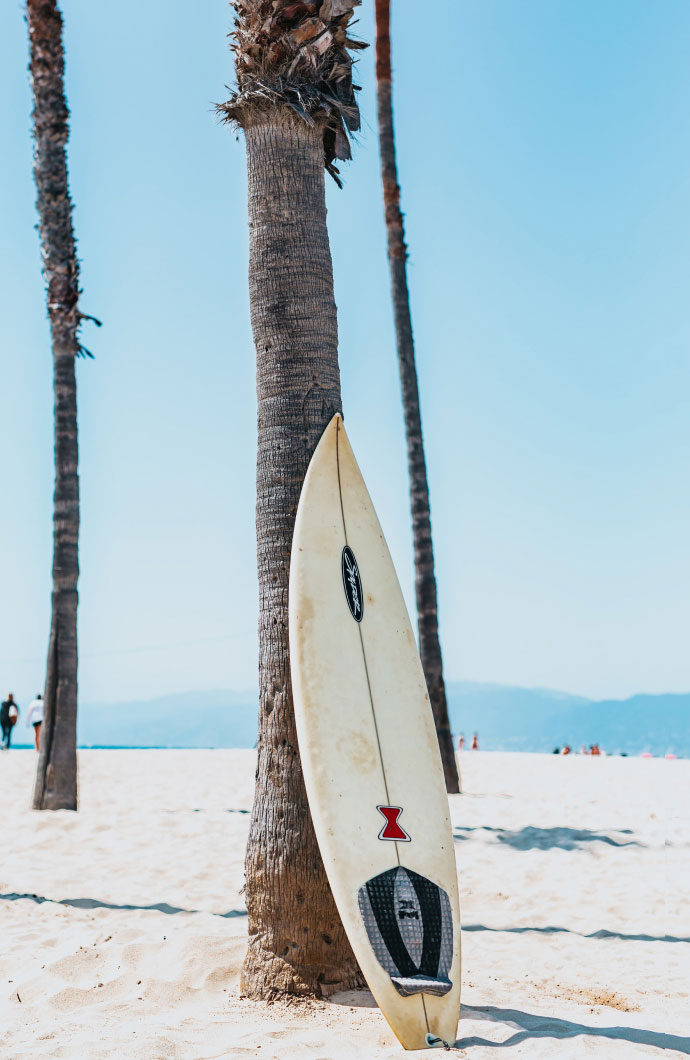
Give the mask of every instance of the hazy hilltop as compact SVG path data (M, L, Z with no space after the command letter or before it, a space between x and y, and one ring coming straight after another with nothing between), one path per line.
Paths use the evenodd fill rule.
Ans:
M217 747L252 748L256 743L258 700L257 693L217 690L171 694L150 700L86 705L80 711L78 722L78 739L81 746L110 746Z
M454 734L464 733L469 742L474 731L478 731L482 750L551 751L567 742L575 749L596 742L607 751L637 754L646 749L660 755L672 750L679 755L690 756L690 694L637 695L625 700L594 701L556 691L464 682L447 684L451 723ZM256 741L257 693L219 690L179 693L148 700L80 705L78 735L80 746L221 747L253 747ZM15 743L27 742L29 736L21 721Z
M690 694L637 695L624 700L590 700L555 691L468 683L449 683L448 696L453 733L465 732L466 739L477 730L482 749L534 751L550 751L567 743L574 749L596 743L608 751L637 754L647 749L658 755L671 751L684 756L690 755Z

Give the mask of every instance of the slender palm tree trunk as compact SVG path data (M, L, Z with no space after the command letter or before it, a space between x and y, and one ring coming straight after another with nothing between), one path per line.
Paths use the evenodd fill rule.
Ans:
M30 45L30 68L34 102L34 166L43 265L52 338L54 372L55 450L54 532L52 609L45 696L45 712L33 799L34 809L77 809L76 717L77 713L77 607L79 496L75 358L80 350L77 335L80 317L78 308L79 278L68 183L66 152L69 114L64 95L64 62L61 15L54 0L27 0L26 8Z
M304 787L294 721L288 645L288 578L294 520L306 468L323 430L341 406L336 311L325 205L323 136L321 132L278 109L245 127L248 165L250 246L249 282L252 325L257 354L258 435L256 521L260 603L259 632L260 709L256 790L246 858L246 897L249 920L249 946L242 974L242 991L249 996L267 998L282 994L323 994L361 984L361 978L329 888L312 825Z
M437 587L435 578L429 494L422 433L421 414L407 279L407 251L401 210L393 124L390 31L390 0L376 0L376 67L381 166L393 303L407 443L413 532L420 655L426 679L438 737L448 793L459 793L459 775L453 748L447 705L438 627Z
M321 434L341 405L333 276L326 220L324 168L339 182L336 160L350 158L349 132L360 127L349 51L364 46L347 35L356 0L231 0L237 16L232 36L238 90L219 109L225 119L246 132L250 242L249 283L251 315L257 360L258 437L256 526L259 591L259 733L255 796L245 863L249 942L240 984L246 996L267 999L282 995L323 995L364 982L343 928L324 871L306 799L295 728L289 661L288 626L288 579L294 522L304 476Z

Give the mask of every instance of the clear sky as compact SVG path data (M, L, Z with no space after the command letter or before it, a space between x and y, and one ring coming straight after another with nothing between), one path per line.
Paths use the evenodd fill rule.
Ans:
M690 267L690 6L686 0L443 0L430 11L410 0L393 2L394 101L437 561L442 638L447 678L554 687L596 697L690 689ZM64 0L68 99L72 114L69 165L82 270L82 308L105 321L100 332L86 324L82 336L97 360L78 363L82 504L80 608L81 698L85 701L127 699L201 688L250 688L255 684L257 591L254 563L255 358L248 318L245 148L212 114L234 73L226 39L232 16L224 0L190 4L175 0ZM27 38L20 2L0 5L0 391L2 402L0 573L0 686L24 700L41 687L48 634L51 554L52 432L51 362L32 185ZM372 47L361 59L363 129L342 191L328 187L346 421L412 610L413 575L404 442L379 185ZM364 0L358 31L373 42L373 2Z

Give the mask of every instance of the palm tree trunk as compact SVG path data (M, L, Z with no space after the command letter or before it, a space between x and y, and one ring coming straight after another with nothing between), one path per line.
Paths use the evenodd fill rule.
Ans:
M52 609L45 696L45 712L33 799L34 809L77 809L76 717L77 713L77 605L79 497L75 358L80 350L77 334L80 318L78 307L79 277L68 183L66 152L69 114L64 95L64 58L62 40L62 19L55 0L27 0L26 8L30 45L30 68L34 102L34 166L43 265L51 330L54 368L55 466Z
M437 589L435 575L428 485L423 442L420 405L407 280L407 257L396 160L392 104L392 79L390 50L390 0L376 0L376 71L382 181L388 241L388 250L398 354L407 442L416 580L416 595L420 653L437 731L447 790L451 794L460 790L458 769L454 753L448 715L438 625Z
M336 312L325 203L324 166L339 184L336 160L350 158L349 131L359 128L359 111L355 100L350 49L364 46L347 35L356 0L231 0L236 13L233 41L238 90L218 111L246 133L250 240L249 284L251 315L257 359L258 436L256 525L259 592L259 732L255 795L246 858L245 892L249 923L249 944L240 981L245 995L266 1000L282 995L323 995L363 983L328 885L310 817L297 744L290 677L288 633L288 577L294 522L304 476L321 434L341 405Z
M242 992L254 998L271 998L284 993L321 995L362 984L361 978L326 879L307 804L295 730L289 663L288 626L288 576L294 520L306 468L323 430L341 406L336 311L325 205L323 132L276 108L245 126L249 191L250 260L249 281L252 326L257 354L258 435L256 524L260 603L259 632L260 707L256 790L246 858L246 899L249 918L249 946L242 974Z

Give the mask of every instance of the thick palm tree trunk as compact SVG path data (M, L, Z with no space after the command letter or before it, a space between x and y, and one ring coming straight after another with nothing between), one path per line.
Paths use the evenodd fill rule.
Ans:
M79 352L78 265L72 223L72 206L69 195L66 150L69 114L64 96L64 64L61 15L54 0L27 0L26 8L30 45L30 68L34 102L34 166L43 265L52 338L54 372L55 450L54 533L52 610L45 697L45 712L33 802L34 809L77 809L76 717L77 713L77 605L79 497L75 358Z
M437 586L435 578L429 495L422 432L420 404L407 279L407 251L401 210L393 125L390 32L390 0L376 0L376 67L381 166L393 304L407 443L416 579L416 594L420 655L426 679L437 731L447 790L450 794L460 792L459 779L449 722L438 628Z
M279 994L318 994L359 984L358 970L326 879L309 812L297 745L290 679L288 633L288 579L293 526L303 478L322 431L341 406L336 311L326 218L322 134L278 111L271 120L246 127L249 196L250 254L249 281L252 325L257 354L258 440L257 467L257 553L260 598L259 653L260 715L255 799L246 858L246 898L249 917L249 945L242 976L242 991L251 996L268 998Z
M341 405L333 277L326 219L324 166L337 178L334 159L350 157L346 129L359 126L353 92L347 26L357 0L236 0L235 44L238 91L220 110L246 133L250 242L249 284L251 315L257 359L258 436L256 525L259 590L259 732L255 795L246 858L245 894L249 921L249 944L240 983L244 995L267 1000L282 995L323 995L364 983L340 920L323 867L307 803L295 729L289 662L288 625L288 579L294 521L304 476L320 435Z

